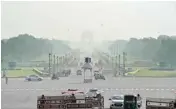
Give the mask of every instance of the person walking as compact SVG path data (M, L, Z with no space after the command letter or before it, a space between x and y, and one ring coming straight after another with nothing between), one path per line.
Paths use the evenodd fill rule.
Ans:
M8 84L8 77L6 75L5 78L6 84Z

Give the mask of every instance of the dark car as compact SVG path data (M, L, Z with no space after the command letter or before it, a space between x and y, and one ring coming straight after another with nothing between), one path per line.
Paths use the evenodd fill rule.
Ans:
M76 74L77 72L77 75L82 75L82 70L77 70Z
M53 74L51 78L53 80L59 80L59 77L55 74Z
M104 75L100 74L96 74L94 75L95 79L96 80L100 79L105 80L105 79Z

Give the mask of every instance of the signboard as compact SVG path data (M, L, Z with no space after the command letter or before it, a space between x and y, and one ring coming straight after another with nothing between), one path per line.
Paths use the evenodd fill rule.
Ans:
M85 104L82 103L78 104L67 104L67 108L69 109L70 108L74 109L72 108L92 108L92 104Z
M165 103L153 102L147 102L147 106L156 106L165 107L169 107L169 103Z

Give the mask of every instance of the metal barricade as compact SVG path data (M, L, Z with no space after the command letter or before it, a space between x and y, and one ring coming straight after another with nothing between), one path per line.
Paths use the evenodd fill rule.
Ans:
M67 104L67 109L73 109L84 108L88 109L86 108L92 108L94 106L90 103L74 103L76 104L72 103L68 103L70 104Z
M147 98L146 101L146 109L176 109L176 107L174 107L174 105L176 102L176 100L174 99L160 98Z
M41 97L38 97L37 102L37 109L65 109L70 108L68 109L73 109L80 108L78 109L87 108L91 108L95 107L104 108L104 97L102 97L100 101L98 98L90 97L86 97L83 99L76 99L76 102L74 103L72 102L72 98L71 100L68 96L45 96L44 99L41 99Z
M37 107L37 109L66 109L67 108L65 104L38 104Z

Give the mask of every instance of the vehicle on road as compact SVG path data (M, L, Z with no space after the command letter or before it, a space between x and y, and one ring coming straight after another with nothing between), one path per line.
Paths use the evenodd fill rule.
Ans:
M137 100L137 96L135 95L124 95L124 103L122 104L124 104L123 108L126 109L138 109L141 107L138 107Z
M124 106L123 102L124 104L124 95L113 95L110 99L109 97L110 103L110 109L123 109L123 104Z
M71 73L71 69L65 69L57 73L59 77L68 77Z
M59 80L59 79L58 75L54 74L53 74L51 78L53 80Z
M44 78L37 75L30 75L26 77L25 76L25 80L30 81L42 81L43 79Z
M67 69L63 70L64 73L69 76L71 73L71 69Z
M97 74L99 74L99 70L94 70L94 76Z
M76 75L82 75L82 70L80 69L78 69L76 73L78 74Z
M70 94L68 95L73 94L84 94L84 92L82 91L77 90L79 89L69 89L65 91L60 92L62 93L60 94Z
M104 75L100 74L96 74L94 75L95 79L96 80L100 79L105 80L105 79Z
M102 93L104 91L99 90L96 88L91 88L93 89L89 89L86 93L86 96L89 97L94 97L98 94L96 93Z

